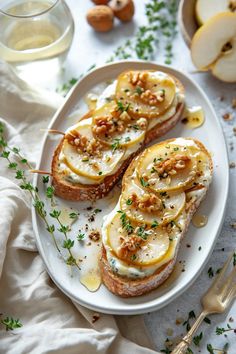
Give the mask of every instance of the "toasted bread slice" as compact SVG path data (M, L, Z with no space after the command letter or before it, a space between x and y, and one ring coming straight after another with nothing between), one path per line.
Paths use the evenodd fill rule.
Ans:
M60 167L60 155L65 137L63 138L57 147L54 153L51 166L52 176L52 183L55 189L55 194L64 199L76 201L95 200L102 198L109 193L109 192L121 177L131 161L145 146L147 144L165 134L177 124L183 113L185 105L184 102L179 102L176 107L175 113L169 118L163 122L156 125L146 132L145 138L138 150L132 153L127 159L123 161L121 166L112 174L105 177L101 182L102 183L91 184L91 181L87 184L78 183L67 179L64 172ZM180 94L184 94L184 88L180 81L172 76L178 89ZM84 118L88 118L87 114Z
M199 169L196 175L196 179L193 180L184 187L184 190L186 194L186 201L184 209L180 212L180 219L181 215L185 215L183 226L176 234L177 239L176 244L171 258L166 257L166 262L161 259L159 267L157 262L157 268L151 274L137 278L125 275L124 276L124 271L119 271L119 262L125 260L116 255L115 252L111 247L112 243L107 242L107 233L108 226L103 227L103 246L101 259L100 263L103 282L108 289L113 293L122 297L133 297L145 294L155 289L165 281L170 275L174 268L176 261L181 241L186 233L193 215L206 194L208 188L212 178L213 169L213 165L211 157L209 153L205 148L202 143L194 139L185 139L192 141L202 153L206 162L204 162L205 170L200 178L198 175ZM138 162L145 152L134 159L124 175L122 184L124 190L124 180L133 173L135 173ZM127 262L127 270L137 267L142 270L142 266L139 268L134 262L130 262L131 256ZM157 150L163 143L151 146ZM163 142L167 144L175 141L175 139L171 139ZM117 238L121 237L118 233L119 228L116 227ZM108 224L113 223L108 218L112 216L107 216ZM118 261L115 263L110 263L108 259ZM131 185L133 182L133 177L130 181ZM119 210L120 206L119 204L117 208Z

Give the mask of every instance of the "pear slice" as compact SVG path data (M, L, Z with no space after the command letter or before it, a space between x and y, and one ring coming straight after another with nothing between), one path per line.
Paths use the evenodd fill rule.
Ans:
M158 192L166 192L178 190L186 186L194 179L197 172L197 163L196 152L192 146L176 145L171 142L169 143L160 144L157 149L155 145L145 150L142 154L137 164L137 177L143 187Z
M144 140L147 128L147 121L143 118L141 123L144 123L140 125L135 118L132 117L125 111L122 112L122 106L119 106L116 101L111 101L100 108L94 111L92 115L93 119L93 134L95 138L104 144L111 147L115 146L128 147L138 143L142 144L143 140ZM104 132L98 133L97 128L101 127L106 126L106 122L110 123L113 130L111 134L108 130L108 132ZM123 125L123 129L121 129L121 124Z
M121 259L129 263L142 266L155 264L163 258L167 252L169 248L170 242L169 237L167 231L163 228L148 228L146 227L143 233L145 236L145 240L141 237L137 236L139 232L143 230L144 226L136 224L132 224L134 228L134 232L128 235L126 231L122 226L122 221L121 219L123 214L116 213L111 221L107 227L107 240L109 245L116 256ZM136 236L135 249L131 250L124 248L124 242L128 242L134 238Z
M236 76L235 48L236 28L236 13L224 12L226 13L221 13L208 20L194 35L191 46L191 54L194 65L200 70L212 69L213 73L222 80L228 82L236 82ZM215 65L217 69L214 69Z
M167 110L173 102L176 92L176 86L174 80L166 74L160 72L144 71L129 71L121 74L118 78L116 89L116 98L119 103L120 101L125 108L126 106L128 111L133 117L156 118Z
M126 178L123 185L122 194L120 205L122 210L126 213L129 219L137 222L141 222L150 225L159 225L165 224L172 220L176 218L183 209L185 205L185 193L181 191L173 192L165 192L156 194L152 192L147 191L143 189L138 181L137 177L135 177L130 184L130 178ZM149 204L149 209L144 209L143 201ZM147 197L152 197L150 199ZM150 201L148 203L148 198ZM156 201L156 204L153 202Z
M212 68L212 74L216 77L222 81L229 82L236 82L236 36L230 42L232 47L229 51L221 56L215 63Z
M112 174L113 171L120 162L124 154L125 150L120 148L115 150L108 149L104 146L100 151L99 155L94 154L90 155L79 152L78 151L75 145L70 144L68 138L71 134L79 134L83 137L87 138L90 143L93 138L91 127L92 121L93 120L89 119L80 122L76 125L72 127L73 129L67 131L65 137L64 142L62 148L63 162L75 173L79 175L87 177L93 180L102 180L108 175Z
M223 12L232 11L231 9L234 6L230 4L233 3L229 0L197 0L196 5L196 18L200 26L201 25L202 25L208 20L212 17L219 13Z

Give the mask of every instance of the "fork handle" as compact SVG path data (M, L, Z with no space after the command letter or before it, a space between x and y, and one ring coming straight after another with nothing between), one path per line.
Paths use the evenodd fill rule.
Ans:
M185 354L192 341L192 339L195 333L204 319L207 315L208 313L204 311L202 311L198 317L189 331L182 340L174 349L171 353L174 354Z

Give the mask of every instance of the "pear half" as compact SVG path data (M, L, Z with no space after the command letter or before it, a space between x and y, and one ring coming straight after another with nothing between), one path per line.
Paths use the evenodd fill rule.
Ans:
M200 70L206 70L211 69L213 74L221 80L227 82L236 82L236 13L225 12L215 16L207 21L194 35L191 46L191 54L194 65Z
M212 17L222 12L231 12L233 9L233 2L229 0L198 0L196 3L196 18L200 26L202 25L208 20Z

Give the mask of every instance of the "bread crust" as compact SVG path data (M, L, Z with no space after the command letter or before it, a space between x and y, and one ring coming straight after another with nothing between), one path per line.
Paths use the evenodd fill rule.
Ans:
M59 156L63 145L64 137L61 141L54 152L51 166L52 178L52 184L54 187L56 195L66 200L79 201L91 200L92 201L105 197L121 177L132 160L136 156L143 150L145 146L155 139L165 134L177 124L183 113L185 104L181 102L177 106L175 114L167 120L154 126L151 130L147 132L145 139L141 147L137 151L127 158L116 172L112 175L105 177L103 181L99 184L90 184L86 185L84 184L74 183L64 179L64 175L59 168ZM175 81L180 93L184 93L184 87L178 79L172 76ZM86 114L82 119L88 118L88 114Z
M186 224L180 235L180 240L177 245L173 259L169 261L165 264L160 267L155 273L150 276L140 279L133 279L126 277L121 276L113 272L107 260L105 247L103 245L102 251L102 255L100 261L100 268L102 276L103 282L110 291L116 295L123 297L135 297L143 295L155 289L163 283L170 275L173 272L181 242L187 232L190 223L193 215L206 195L207 189L206 189L204 194L199 198L188 206ZM199 147L209 158L211 175L212 175L213 171L213 164L211 156L202 143L195 139L192 139ZM130 172L128 170L132 169L136 161L133 161L127 171L128 174ZM167 144L175 139L170 139L165 141Z

